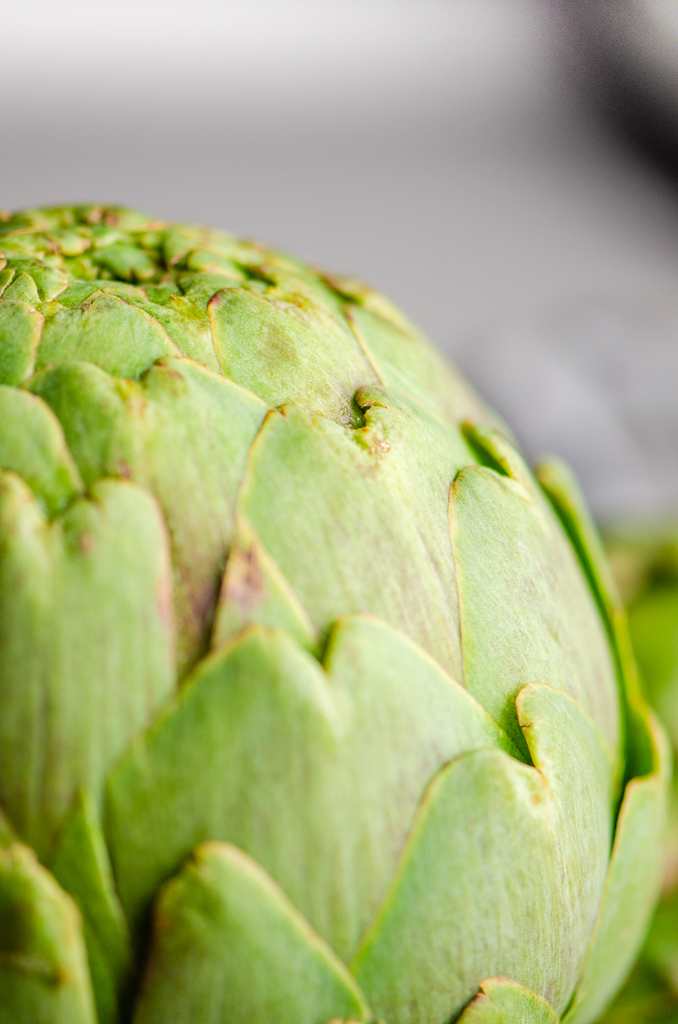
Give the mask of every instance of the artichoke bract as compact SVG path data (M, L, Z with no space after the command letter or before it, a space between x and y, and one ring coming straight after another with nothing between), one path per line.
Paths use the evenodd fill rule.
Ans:
M214 230L156 222L124 209L84 206L8 214L0 225L0 994L0 1017L21 1024L320 1024L344 1020L393 1024L593 1021L621 985L642 940L658 889L667 769L665 745L637 690L620 604L577 489L563 465L546 462L533 477L505 427L387 300L355 281L322 275L298 260Z

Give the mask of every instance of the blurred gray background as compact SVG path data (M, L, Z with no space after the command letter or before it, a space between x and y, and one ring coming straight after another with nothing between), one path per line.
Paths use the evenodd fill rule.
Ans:
M678 506L678 225L678 193L670 177L624 143L590 102L581 65L589 58L559 5L542 0L327 0L266 2L25 0L20 4L1 1L3 42L0 66L0 205L8 208L86 200L126 203L161 217L209 222L299 253L319 265L361 276L385 291L446 350L511 421L531 456L555 450L572 461L599 516L663 515Z

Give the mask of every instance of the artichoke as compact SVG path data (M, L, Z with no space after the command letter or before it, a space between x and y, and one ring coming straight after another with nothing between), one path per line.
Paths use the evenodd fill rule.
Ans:
M124 209L84 206L6 214L0 229L0 1020L20 1024L318 1024L382 1020L390 1024L593 1021L629 971L657 895L667 773L666 746L638 691L620 606L593 528L569 473L553 461L532 476L505 427L390 303L356 281L322 275L296 259L213 230L156 222Z

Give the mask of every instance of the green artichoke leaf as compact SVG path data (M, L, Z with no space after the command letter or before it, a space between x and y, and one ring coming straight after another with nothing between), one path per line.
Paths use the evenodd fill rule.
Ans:
M86 362L68 361L35 373L28 384L28 389L48 406L59 422L69 450L87 487L92 487L103 477L130 478L138 445L127 407L128 401L141 413L146 407L145 393L134 382L117 380L95 365Z
M425 653L385 624L367 617L341 619L330 635L325 654L325 670L287 634L254 626L199 665L164 716L112 771L107 788L105 827L119 893L131 922L138 923L156 891L202 839L219 839L234 843L257 860L341 958L349 957L383 898L426 784L444 763L462 751L484 747L516 753L514 747L484 710Z
M271 628L283 629L312 654L316 656L320 654L319 638L310 618L277 565L265 549L244 516L240 515L236 520L232 541L215 616L211 646L216 649L248 625L255 623Z
M460 467L474 459L461 435L404 397L376 387L357 391L356 400L363 410L365 426L351 431L320 417L311 421L294 406L269 415L252 449L238 506L289 583L321 635L342 614L370 613L392 623L435 657L452 676L463 683L455 570L446 511L450 484ZM349 560L345 555L349 537L354 553Z
M0 802L21 839L27 842L45 859L79 788L99 789L108 768L147 723L174 687L175 672L169 554L164 524L153 498L130 483L104 480L92 487L91 498L75 501L64 513L49 522L36 498L15 473L0 473Z
M62 270L31 259L14 258L10 257L7 264L17 272L17 278L25 276L33 281L31 285L28 281L23 280L17 285L15 293L10 292L8 296L34 303L41 302L49 302L66 289L68 285L68 275Z
M536 477L569 536L600 607L617 660L621 694L629 701L639 707L643 705L625 610L613 575L605 554L601 539L588 511L584 498L572 471L562 460L553 458L541 462L536 468ZM641 732L647 734L647 729L641 726ZM644 774L646 769L641 767L640 773Z
M643 718L634 715L633 723L636 729L644 728L648 736L637 745L649 748L653 755L653 765L646 776L633 778L627 785L617 822L614 844L598 919L588 955L572 1006L563 1019L563 1024L590 1024L598 1018L630 972L646 933L659 892L664 854L667 782L671 771L671 754L665 735L647 708Z
M33 308L40 304L40 296L37 285L31 274L20 269L24 261L13 260L13 263L18 264L14 269L20 272L15 274L11 283L6 289L3 296L5 301L11 301L19 303L24 303Z
M67 289L59 295L59 307L74 308L82 306L91 298L99 294L116 296L124 301L128 301L132 298L138 296L140 289L136 286L123 282L96 278L85 280L73 280Z
M83 918L83 930L99 1024L118 1024L120 995L132 975L132 950L128 926L115 889L109 860L94 800L90 794L78 793L75 804L62 832L55 855L50 864L51 871L59 884L74 900Z
M485 451L492 468L467 466L460 471L450 492L450 526L457 573L465 685L525 751L515 714L515 698L526 681L543 682L569 693L595 721L614 752L617 773L620 755L620 712L616 669L604 624L576 556L559 523L518 453L495 431L469 426L467 431L478 451Z
M270 300L282 303L289 303L307 309L320 307L324 312L328 313L343 331L347 327L343 302L337 294L317 272L309 268L294 257L283 253L268 253L263 261L243 268L250 279L250 286L265 285L262 293Z
M35 309L31 303L7 299L7 288L0 302L0 384L18 386L27 379L33 371L44 320L43 315Z
M258 265L263 259L263 253L256 253L248 248L243 250L227 246L226 249L210 241L204 246L196 245L196 239L194 238L187 252L176 262L178 266L184 267L189 271L201 273L219 274L222 278L245 279L247 275L239 274L239 264L250 265ZM227 286L222 283L222 287Z
M176 294L169 297L166 303L160 304L143 299L138 293L129 297L127 301L143 311L160 323L171 340L183 356L190 358L216 373L220 370L211 331L211 323L206 311L201 309L188 299ZM224 287L223 280L220 287Z
M57 250L65 256L75 256L79 255L91 247L92 241L91 237L87 231L81 227L76 228L70 227L63 227L50 229L46 236L52 244L52 248Z
M464 419L481 419L509 432L497 415L490 410L472 388L437 352L417 330L401 318L394 322L361 305L346 304L345 313L361 346L384 387L405 393L430 412L455 425Z
M459 1019L458 1024L558 1024L558 1018L550 1005L539 996L524 987L504 978L489 978L479 984L480 992L464 1011Z
M167 356L177 356L182 354L157 319L114 294L95 294L79 306L65 307L56 303L47 308L35 365L38 370L54 364L80 360L89 362L118 377L136 379L156 361Z
M0 1018L12 1024L98 1024L92 994L79 913L71 898L62 890L47 870L40 865L30 849L18 843L0 852Z
M171 225L164 230L161 246L164 261L167 268L174 267L181 263L188 255L195 246L196 242L194 231L185 231L181 226ZM218 289L211 289L213 294Z
M65 364L36 375L30 386L50 406L61 423L71 451L88 486L104 475L127 477L154 494L163 511L171 541L174 576L174 596L179 644L177 655L181 673L206 650L233 527L237 492L246 466L247 453L268 410L264 403L242 388L187 359L168 359L154 365L138 382L114 380L95 366L78 363Z
M361 1022L371 1020L371 1013L355 981L331 949L317 935L276 884L255 861L231 844L212 842L199 846L190 862L162 889L155 912L153 948L133 1024L196 1024L222 1024L237 1020L253 1024L320 1024L331 1017L348 1017Z
M230 378L258 395L272 407L291 401L309 413L326 415L349 425L356 421L357 411L353 402L354 393L359 386L377 379L350 329L317 303L312 303L302 294L280 298L273 294L260 295L238 288L227 288L217 293L210 302L208 308L217 355L222 371Z
M529 684L518 694L518 716L535 767L527 766L497 750L478 750L456 758L432 782L422 803L390 889L352 964L352 970L376 1013L395 1024L445 1024L463 1009L486 977L506 977L536 992L559 1013L565 1008L578 980L602 895L611 838L611 772L609 747L592 721L566 693L541 684Z
M136 282L142 282L154 276L157 268L154 260L149 257L138 244L132 244L121 241L115 241L110 244L97 248L92 258L94 263L108 271L115 279L119 279Z
M52 516L64 510L83 490L83 484L76 465L67 447L61 425L48 406L39 398L22 389L0 385L0 421L4 425L0 435L0 469L13 471L23 478L36 496L40 499L47 514Z
M2 297L7 287L11 282L15 274L15 270L12 268L5 268L6 261L0 257L0 298Z
M404 335L416 335L420 342L423 338L422 334L400 308L393 303L386 295L373 289L369 284L353 277L320 271L320 276L325 283L337 296L344 305L355 306L365 310L387 324L398 330ZM348 314L346 308L343 313Z
M185 273L180 276L177 283L185 299L191 303L199 310L206 313L209 303L215 294L225 288L238 287L242 282L242 277L234 265L233 274L229 279L224 273L202 272Z
M4 264L12 261L14 268L31 263L35 264L37 254L42 252L43 260L45 257L45 239L34 235L27 235L20 233L13 236L8 236L0 232L0 259ZM45 258L51 262L51 257Z
M62 270L56 268L39 265L26 270L35 283L37 288L39 297L41 302L50 302L66 289L68 285L68 275Z

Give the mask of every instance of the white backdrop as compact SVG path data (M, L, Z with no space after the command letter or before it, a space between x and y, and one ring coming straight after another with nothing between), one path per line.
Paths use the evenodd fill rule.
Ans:
M209 222L287 248L331 269L356 273L386 291L469 371L516 425L531 455L546 447L562 451L574 462L599 513L664 509L678 501L678 454L666 391L678 317L678 203L668 185L622 154L587 115L568 84L568 58L561 26L547 0L430 0L190 1L0 0L0 207L97 199L125 203L163 217ZM571 342L568 325L575 322L586 343Z

